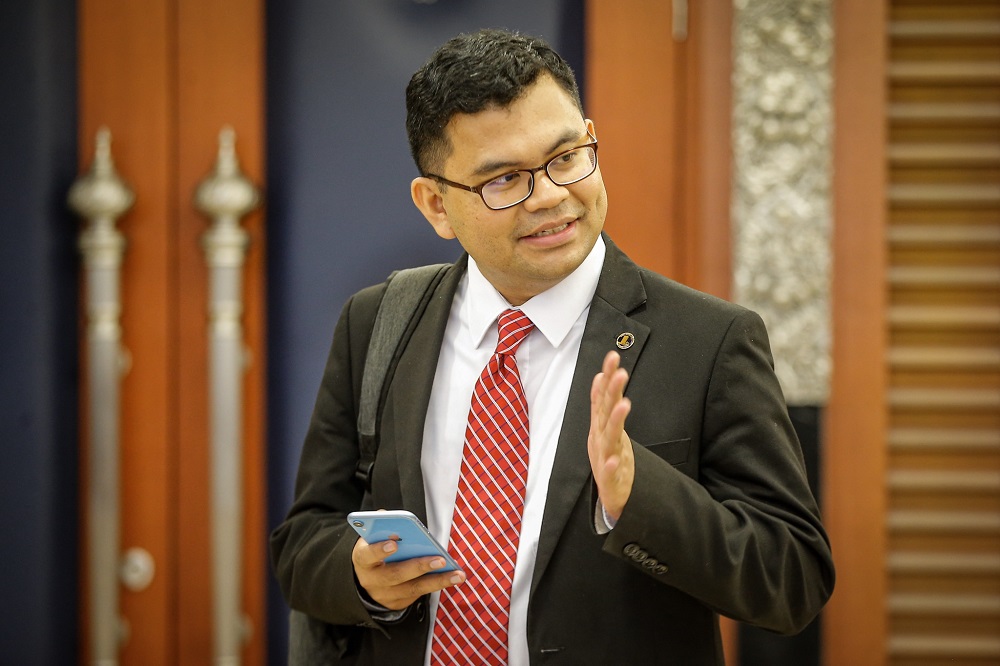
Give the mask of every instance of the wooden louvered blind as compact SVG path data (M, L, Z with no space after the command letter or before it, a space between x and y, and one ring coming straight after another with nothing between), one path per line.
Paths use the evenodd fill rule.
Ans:
M889 414L887 491L888 663L897 666L1000 664L1000 0L891 0L889 29L888 100L889 215L888 246Z

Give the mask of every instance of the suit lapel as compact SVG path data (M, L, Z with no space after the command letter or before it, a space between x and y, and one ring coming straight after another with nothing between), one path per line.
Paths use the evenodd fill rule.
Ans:
M443 337L450 313L452 302L460 280L466 269L466 255L445 274L420 319L398 363L387 398L392 404L392 419L385 419L383 437L391 433L396 453L403 506L412 507L415 514L423 521L427 522L425 496L421 468L421 455L424 425Z
M631 373L649 334L649 328L628 315L646 301L645 291L637 267L605 236L607 252L599 283L589 313L575 369L548 490L531 588L533 593L543 575L575 505L591 479L587 442L590 424L590 389L594 375L599 372L604 356L611 350L618 350L622 358L621 366ZM616 347L617 338L624 333L631 333L635 341L627 350Z

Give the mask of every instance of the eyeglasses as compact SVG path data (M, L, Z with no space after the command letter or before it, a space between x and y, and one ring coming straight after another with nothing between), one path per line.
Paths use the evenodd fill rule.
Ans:
M500 210L515 206L529 198L533 191L535 176L537 172L544 170L551 181L558 186L566 186L580 181L595 173L597 166L597 140L560 153L541 166L509 172L474 186L462 184L434 174L426 176L442 183L478 194L489 209Z

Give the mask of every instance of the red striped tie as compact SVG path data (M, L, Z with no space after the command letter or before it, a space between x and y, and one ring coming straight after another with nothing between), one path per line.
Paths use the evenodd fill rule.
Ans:
M441 591L432 643L432 664L506 664L508 655L508 624L511 589L522 515L528 463L529 434L527 405L514 356L519 345L535 326L520 310L506 310L499 318L499 340L496 350L477 381L472 400L448 552L460 563L467 575L466 583Z

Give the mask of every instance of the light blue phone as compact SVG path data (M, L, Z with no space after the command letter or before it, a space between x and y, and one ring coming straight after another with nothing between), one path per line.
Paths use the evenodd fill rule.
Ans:
M385 562L395 562L420 557L438 555L445 559L445 567L435 572L452 571L461 568L413 513L405 510L387 510L385 511L361 511L349 513L347 517L349 523L367 543L372 544L392 539L396 541L398 548L396 552L386 558Z

